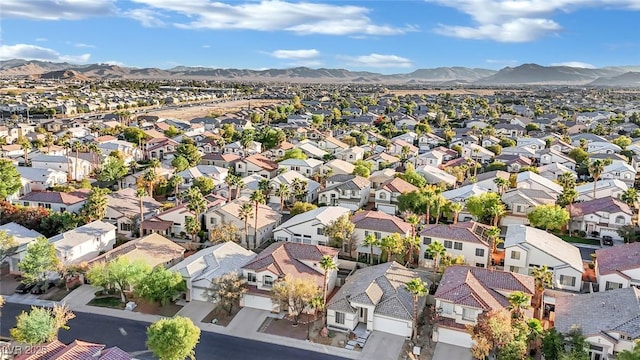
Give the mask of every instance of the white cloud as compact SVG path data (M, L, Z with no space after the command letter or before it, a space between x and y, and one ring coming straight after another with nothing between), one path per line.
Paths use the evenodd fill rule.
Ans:
M179 28L192 29L234 29L262 31L285 31L301 34L345 35L350 34L393 35L417 30L411 26L399 27L375 23L367 14L371 11L364 7L348 5L339 5L305 2L292 2L280 0L264 0L230 4L209 0L195 0L191 1L173 0L133 0L138 3L144 4L155 10L175 12L190 18L189 22L173 24Z
M76 20L89 17L113 14L116 11L113 0L58 0L54 1L32 0L2 0L2 14L3 18L24 18L42 20Z
M453 8L470 16L474 23L473 26L447 25L440 25L435 32L445 35L469 39L487 39L502 42L527 42L535 40L546 35L556 33L562 30L562 26L552 19L553 15L560 12L567 13L582 8L590 7L605 8L619 8L631 10L640 10L640 0L635 0L424 0L439 5Z
M163 16L157 12L150 9L144 9L141 8L129 10L123 13L124 16L139 21L143 27L151 28L156 27L162 27L166 26L165 22L158 18Z
M315 49L302 49L298 50L279 50L273 51L270 55L276 58L281 59L294 59L298 60L303 59L311 59L316 58L320 56L320 52Z
M410 59L394 55L386 55L373 53L369 55L355 56L339 56L338 59L346 62L346 65L355 67L372 68L405 68L410 67L413 65Z
M565 62L553 63L549 65L552 66L563 66L579 68L586 68L590 69L597 68L593 65L588 63L576 61L567 61L569 62Z
M13 45L0 45L0 60L15 59L38 60L44 61L78 63L85 63L89 61L91 54L73 55L65 55L61 54L55 50L34 45L26 44L17 44Z

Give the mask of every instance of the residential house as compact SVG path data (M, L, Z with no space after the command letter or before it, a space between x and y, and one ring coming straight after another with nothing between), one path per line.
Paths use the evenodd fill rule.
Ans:
M294 216L276 228L273 232L273 236L276 241L283 241L315 245L329 245L329 239L323 230L341 216L350 214L351 210L345 207L335 206L324 206Z
M34 191L45 191L57 185L65 184L67 181L67 172L45 168L24 167L20 166L16 168L20 174L22 186L19 192L19 195L24 195Z
M58 258L65 264L77 263L90 260L103 253L112 249L115 244L116 236L116 227L111 224L98 220L49 238L49 242L54 244Z
M367 331L380 331L404 337L411 337L414 319L414 306L412 294L406 289L405 284L412 279L421 278L427 283L424 274L407 268L395 262L389 262L358 270L352 275L348 277L345 283L327 303L327 327L339 331L353 331L361 324L365 326ZM426 298L422 297L418 299L418 317L425 306Z
M601 179L612 179L619 180L625 183L628 187L633 187L636 179L637 170L633 166L626 163L620 162L615 162L611 164L604 167L604 170L601 175Z
M305 139L297 143L296 146L299 149L309 157L316 159L323 159L329 153L319 148L316 144L309 140Z
M384 152L377 154L370 157L366 160L373 163L373 170L378 170L386 168L395 168L400 162L399 158L388 154Z
M355 239L357 256L370 256L372 249L374 255L381 256L381 249L375 246L372 248L363 244L364 239L370 234L375 236L378 240L396 233L400 234L404 238L411 236L412 226L400 218L394 215L390 215L380 211L369 210L356 213L351 217L351 221L355 226L353 235Z
M569 207L571 212L571 229L585 231L588 235L609 236L617 240L622 240L622 237L618 234L618 230L623 226L631 224L631 220L633 213L632 209L625 203L617 199L608 197L573 204Z
M640 262L637 260L640 259L640 242L626 244L605 248L595 250L595 269L599 291L603 291L612 290L620 288L636 287L640 286Z
M123 350L117 347L106 348L105 344L99 344L76 340L67 345L57 340L39 345L37 350L31 350L27 347L17 347L18 349L22 348L22 353L12 358L15 360L31 360L56 359L60 360L71 359L113 360L135 360L134 357Z
M439 319L433 330L433 341L469 348L473 346L473 341L466 327L476 325L479 315L493 311L506 311L510 305L508 298L512 293L518 291L530 296L535 293L535 280L530 276L469 266L454 265L446 268L434 297Z
M618 146L608 141L591 141L593 142L588 142L587 147L587 152L590 154L612 154L619 153L622 149Z
M557 196L561 194L563 190L562 186L531 171L522 172L517 174L516 182L517 188L521 188L539 190L545 191L549 193Z
M474 183L480 187L488 190L494 192L500 192L500 190L495 182L495 178L500 178L506 181L510 181L510 174L507 172L499 170L478 174L473 182L469 180L465 181L462 185L468 185Z
M235 169L235 162L241 159L241 157L237 155L233 154L209 153L202 156L200 163L202 165L215 166L223 168L230 168Z
M448 186L453 186L457 184L457 178L444 170L433 166L428 165L424 165L424 166L417 168L416 172L421 175L426 179L428 184L444 184Z
M70 193L50 191L45 191L43 192L31 192L24 196L13 202L28 207L43 207L51 210L55 212L67 212L79 213L87 198L87 192L77 191Z
M557 164L562 165L572 170L575 170L577 166L575 160L574 160L563 153L557 150L551 149L544 149L538 152L537 152L535 156L538 160L540 165L544 165Z
M390 215L395 215L398 211L398 197L402 194L418 190L417 187L400 178L392 178L377 186L374 185L372 188L376 189L374 198L375 202L375 208L380 211Z
M553 282L554 288L562 290L580 291L582 287L582 275L584 268L582 257L578 248L554 235L543 230L523 225L508 225L506 231L504 247L505 251L505 257L504 270L522 274L530 274L533 269L546 265L553 274Z
M396 170L388 168L386 169L380 170L372 172L368 179L371 183L371 187L372 191L379 188L382 184L386 182L395 178Z
M267 179L273 178L278 173L278 164L271 160L260 154L255 154L239 160L235 161L235 173L243 177L245 177L254 174L258 174Z
M419 152L425 152L438 146L441 144L446 143L444 139L432 133L426 133L421 135L418 139L418 144Z
M574 179L577 179L577 173L573 169L569 168L564 165L557 163L551 163L553 164L544 165L537 168L540 176L553 181L559 179L559 177L565 173L569 173L573 175Z
M355 166L350 163L340 159L334 159L329 161L322 166L322 172L325 174L330 173L335 175L342 174L352 174L354 170Z
M463 147L461 156L466 159L470 159L486 164L490 163L496 154L486 149L481 146L474 144L468 144Z
M129 241L89 261L89 264L101 262L109 262L121 257L125 258L130 261L143 261L152 267L162 266L168 268L181 261L184 257L185 248L159 234L154 233L140 238Z
M247 220L247 234L243 234L244 244L246 248L254 248L259 246L264 242L272 238L274 234L274 230L280 223L282 215L279 211L276 211L267 205L260 204L258 210L258 217L255 219L255 207L253 217ZM242 229L244 233L245 222L239 218L240 209L243 203L254 203L245 197L241 197L224 205L211 208L204 215L206 229L211 229L223 223L233 223L238 229ZM255 231L256 221L257 219L257 240L254 235Z
M353 211L360 209L368 203L371 185L368 179L357 175L333 175L326 179L326 186L323 190L319 192L318 199L318 203L334 206L340 206L348 208Z
M325 271L320 266L320 262L324 256L329 256L338 265L338 250L330 247L287 242L275 242L242 267L242 274L247 281L248 290L242 297L240 301L241 306L276 312L282 311L281 304L273 302L269 292L276 281L286 277L292 279L305 279L315 282L321 290L325 285ZM327 271L327 294L331 293L336 283L337 275L337 269L332 269Z
M92 166L91 162L83 159L79 158L77 162L74 156L67 156L49 155L39 154L30 159L33 168L58 170L69 174L70 178L77 181L79 181L90 176Z
M478 267L488 267L491 251L489 239L486 233L490 226L471 221L449 225L445 224L431 224L425 225L419 233L421 240L420 251L421 257L419 262L422 266L433 267L433 259L427 252L428 246L433 242L439 242L443 244L448 254L454 257L463 256L466 263Z
M507 208L507 214L500 220L503 226L507 225L518 224L529 225L528 214L538 206L543 205L550 205L556 203L556 197L545 191L539 190L520 188L516 188L504 192L501 197Z
M589 182L575 187L578 194L577 201L587 201L595 199L605 198L609 197L614 198L620 198L623 193L628 190L629 187L622 181L615 179L609 179L605 180L598 180L594 185L594 182Z
M262 152L262 144L259 142L251 141L246 148L242 145L240 141L237 141L232 143L226 144L223 149L223 154L234 154L243 157L259 154Z
M364 158L365 151L362 147L354 146L335 154L337 158L350 163L354 163L359 160L363 160Z
M135 189L131 188L126 188L111 193L107 195L107 210L104 220L117 226L117 233L128 237L132 237L137 224L141 223L140 214L140 199L137 195ZM157 201L153 198L145 195L142 199L142 206L143 220L151 217L159 213L160 209L162 208L162 204Z
M166 156L169 154L173 154L176 150L179 145L176 141L167 138L163 136L164 137L153 138L148 140L142 146L144 154L144 158L148 160L153 159L157 159L161 161L167 158L172 158Z
M640 328L637 324L640 320L640 291L636 286L608 291L560 297L556 299L554 326L559 333L567 334L572 330L578 328L588 344L589 359L609 360L617 358L617 354L625 350L632 350L636 343L640 338Z
M213 281L227 274L241 272L241 267L255 258L256 254L252 251L248 250L233 242L225 242L201 250L183 260L170 268L171 271L179 273L183 278L187 288L185 296L185 301L200 301L207 302L212 301L208 295L208 290L211 286Z
M306 183L306 194L302 195L298 198L305 202L314 202L318 199L320 188L320 183L310 179L301 174L296 171L287 171L270 179L270 186L272 190L268 199L269 203L280 204L280 197L276 195L276 191L280 186L280 184L287 184L292 193L291 197L284 200L287 202L295 202L296 198L293 193L294 182L296 179L301 182Z
M336 138L332 136L327 136L317 142L319 148L331 154L335 154L345 150L349 148L349 145L348 145Z
M28 245L38 237L44 237L43 235L36 231L27 228L14 222L11 222L0 226L0 231L4 231L9 237L13 237L14 241L17 243L17 247L14 252L4 260L9 263L9 272L13 274L19 274L18 264L21 262L25 255Z
M315 173L319 173L324 162L316 159L286 159L278 163L279 171L295 171L307 177L311 176Z

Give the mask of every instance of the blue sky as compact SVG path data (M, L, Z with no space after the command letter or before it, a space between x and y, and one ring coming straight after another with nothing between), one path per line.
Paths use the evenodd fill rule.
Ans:
M568 64L586 67L640 65L640 42L634 22L640 17L640 0L398 0L394 1L260 0L2 0L0 7L1 24L0 59L20 58L78 63L105 62L128 66L169 68L177 65L257 69L302 66L352 69L389 73L405 73L416 69L443 66L460 66L498 69L525 63L537 63L543 65Z

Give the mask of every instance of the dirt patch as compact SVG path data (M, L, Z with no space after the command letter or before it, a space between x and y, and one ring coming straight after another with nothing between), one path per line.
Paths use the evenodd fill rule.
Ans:
M61 287L56 287L48 292L44 294L39 296L38 298L44 300L56 301L60 301L73 291L74 290L71 290L67 291L63 284L63 286Z
M165 317L172 317L179 312L182 308L182 306L176 304L170 303L163 306L158 303L149 302L145 300L139 299L135 299L136 305L135 309L132 311L141 313L155 315L159 315Z
M518 92L522 92L525 90L508 90L478 89L423 89L419 90L389 90L389 93L400 96L409 95L437 95L447 93L454 95L467 95L489 96L493 95L497 92L503 93L507 91L516 93Z
M260 332L302 340L306 340L312 329L315 329L315 323L316 319L314 317L303 314L300 318L297 326L294 326L292 319L286 318L280 319L267 317L259 329Z
M147 114L157 116L161 118L174 118L182 120L189 120L200 117L205 117L210 114L213 113L223 114L229 112L236 112L244 109L248 109L250 104L251 108L284 103L287 101L279 100L255 100L242 100L206 105L196 105L188 107L184 107L171 109L163 109L155 111L150 111L143 114Z
M212 323L212 321L216 320L215 325L225 326L224 327L228 326L235 316L241 309L239 306L234 306L231 315L229 315L228 311L218 306L205 317L201 322L206 323Z

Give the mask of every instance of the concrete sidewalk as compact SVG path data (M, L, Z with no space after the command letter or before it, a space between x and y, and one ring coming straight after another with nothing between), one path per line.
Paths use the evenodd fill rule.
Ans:
M258 329L270 313L267 311L249 308L242 308L227 327L200 322L212 310L214 305L201 302L194 302L184 306L178 314L192 319L196 325L204 331L211 332L301 349L353 359L397 358L399 351L394 340L391 345L385 342L392 340L384 335L379 340L374 332L362 352L355 351L279 336L259 332ZM86 305L93 297L98 288L83 284L58 303L64 303L74 312L89 313L151 323L161 319L161 316L144 314L136 312L100 307ZM21 296L16 295L5 297L7 302L33 305L38 306L52 306L55 302L41 300L27 296ZM394 356L390 356L394 349L398 349ZM380 354L389 355L388 357L379 357Z

